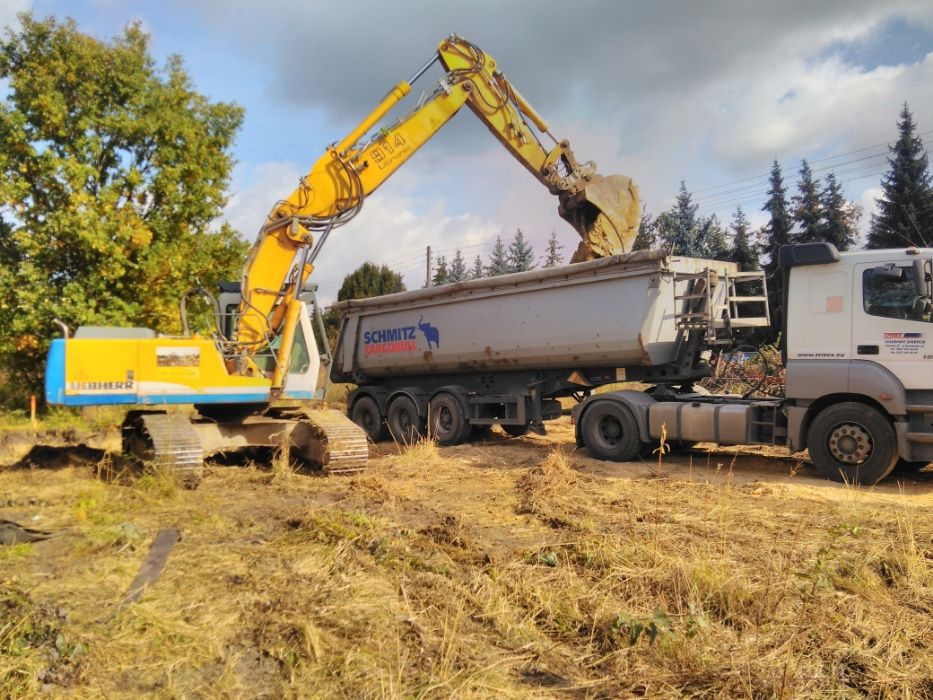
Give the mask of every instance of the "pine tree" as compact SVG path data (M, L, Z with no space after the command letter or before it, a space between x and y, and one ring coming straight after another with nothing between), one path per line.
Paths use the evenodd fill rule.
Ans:
M733 246L729 259L738 264L741 271L754 271L760 269L760 264L757 245L750 240L749 222L740 204L736 208L730 228L733 232Z
M808 162L804 158L799 171L798 194L793 197L793 216L799 228L793 238L794 242L801 243L824 241L822 228L823 214L819 188L820 184L818 179L814 179Z
M890 155L888 159L890 170L882 179L882 197L877 200L879 213L873 216L867 242L867 248L903 247L909 245L925 246L933 244L933 193L928 165L928 158L921 139L917 134L917 126L905 101L898 124L899 136L894 146L889 147Z
M469 275L461 250L457 249L455 256L450 265L448 278L450 282L460 282L468 279Z
M826 180L826 185L821 194L823 217L823 239L834 244L840 252L847 250L857 239L857 225L862 213L861 207L854 203L846 201L842 193L841 187L833 173L828 173Z
M481 256L478 253L474 260L472 269L470 271L470 279L477 279L481 278L485 276L484 267Z
M552 231L547 243L546 252L543 267L548 268L559 266L563 264L563 257L561 253L563 246L558 243L556 232Z
M676 202L670 210L659 215L656 220L657 241L660 247L670 250L677 255L692 257L703 257L704 251L703 238L711 221L707 220L698 220L697 215L698 205L693 202L691 193L687 189L682 179Z
M698 257L717 260L728 260L731 254L726 239L726 233L717 216L713 214L707 218L701 218L699 222L697 239Z
M775 338L782 327L782 317L783 277L778 268L779 259L778 252L781 246L789 243L791 239L792 219L788 210L787 194L784 186L780 164L775 159L770 174L769 198L761 209L770 214L769 222L762 229L763 246L767 259L764 265L766 276L772 323L772 333Z
M434 276L432 278L432 286L436 286L446 284L451 281L445 256L439 256L436 260L436 267Z
M516 229L516 233L508 248L507 255L507 264L509 272L521 272L533 269L535 267L534 260L534 252L532 246L526 242L523 233L520 229Z
M500 234L497 239L489 258L489 263L485 268L485 276L497 276L509 273L507 254L505 246L503 243Z
M657 246L656 233L656 220L643 208L641 216L637 235L632 246L632 250L649 250Z

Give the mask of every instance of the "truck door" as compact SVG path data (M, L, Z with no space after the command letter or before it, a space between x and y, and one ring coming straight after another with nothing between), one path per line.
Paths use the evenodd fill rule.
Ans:
M883 263L866 263L855 266L852 338L854 359L873 361L883 365L897 377L906 389L918 389L929 388L931 370L933 366L933 318L931 312L931 261L911 256Z

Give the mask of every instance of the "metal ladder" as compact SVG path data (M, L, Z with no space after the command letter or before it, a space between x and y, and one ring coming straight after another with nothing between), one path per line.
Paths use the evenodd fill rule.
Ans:
M727 344L732 342L732 331L736 329L770 327L770 318L765 275L763 271L729 273L722 275L714 270L707 269L696 273L676 273L674 277L675 323L678 330L687 331L704 331L709 344ZM759 313L763 309L763 316Z

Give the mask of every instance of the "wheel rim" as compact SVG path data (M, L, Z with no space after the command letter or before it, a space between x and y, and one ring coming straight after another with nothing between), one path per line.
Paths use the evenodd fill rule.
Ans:
M615 447L619 442L622 436L623 430L621 423L613 416L606 415L599 418L596 428L597 435L600 441L605 445L611 447Z
M448 435L452 432L454 425L454 417L452 411L446 406L441 406L437 409L435 426L435 430L438 435L443 437Z
M863 464L872 456L873 444L871 437L864 427L856 423L845 422L834 426L829 435L827 445L830 454L839 462L845 465L856 465Z

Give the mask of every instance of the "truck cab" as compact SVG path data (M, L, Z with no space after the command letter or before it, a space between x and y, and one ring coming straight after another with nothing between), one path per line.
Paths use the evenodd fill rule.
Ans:
M933 460L933 258L933 249L913 248L840 253L830 244L820 243L785 247L780 255L785 274L786 311L784 324L787 382L788 445L792 449L808 448L818 465L820 456L839 466L843 478L874 482L889 473L899 458L906 463L924 464ZM870 472L867 479L854 472Z

